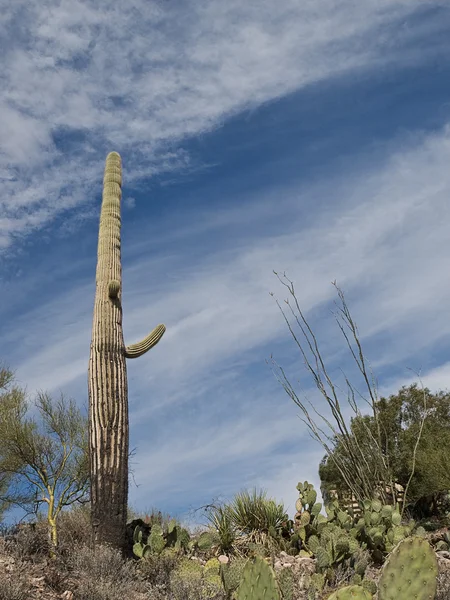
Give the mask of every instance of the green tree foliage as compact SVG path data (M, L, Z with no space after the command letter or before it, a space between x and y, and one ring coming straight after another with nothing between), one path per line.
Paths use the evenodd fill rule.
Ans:
M0 428L3 422L7 411L17 403L18 399L22 393L20 389L13 385L14 375L8 368L0 366ZM9 504L5 499L11 480L11 474L4 472L0 469L0 521L1 521L5 512L7 511ZM0 446L0 465L4 460L4 450L2 446Z
M405 487L414 466L414 471L408 491L408 504L412 507L421 507L426 512L431 509L441 494L450 490L450 464L448 460L450 449L450 393L441 391L433 395L428 388L420 389L415 382L408 387L404 385L398 393L387 398L380 398L376 406L380 427L383 451L388 457L397 481ZM333 455L326 455L322 461L319 472L324 492L334 488L344 489L345 485L333 459L339 454L341 460L345 459L345 449L337 437ZM371 445L370 432L375 436L375 423L372 416L356 416L351 421L350 431L364 444ZM421 426L422 430L416 452L415 465L413 465L414 448L419 437Z
M89 476L87 442L87 420L81 413L73 400L68 401L62 396L56 401L47 394L39 392L33 406L29 407L24 390L13 384L14 378L12 372L4 368L0 372L0 455L0 502L5 509L17 504L29 512L37 512L42 505L46 505L46 514L49 527L49 536L52 546L56 547L58 542L57 529L57 518L64 507L87 500Z

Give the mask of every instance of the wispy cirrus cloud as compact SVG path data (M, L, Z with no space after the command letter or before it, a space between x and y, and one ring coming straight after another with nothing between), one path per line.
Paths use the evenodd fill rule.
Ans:
M104 154L113 147L120 150L128 160L127 179L129 184L161 171L195 167L189 155L178 142L216 127L233 114L247 110L311 84L354 71L395 63L415 64L440 51L444 40L446 2L435 1L426 6L418 0L374 0L356 5L348 0L337 5L330 0L300 3L289 0L280 5L271 1L241 3L234 0L229 2L161 3L136 2L106 7L95 2L17 2L3 6L1 23L4 48L0 77L2 81L0 175L3 180L1 247L8 248L14 236L41 229L60 213L85 203L98 192ZM433 45L420 43L423 37L433 37Z

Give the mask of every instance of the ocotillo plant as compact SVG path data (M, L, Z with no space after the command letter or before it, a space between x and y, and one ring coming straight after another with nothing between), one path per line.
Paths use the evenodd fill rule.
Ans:
M160 340L165 330L165 325L158 325L142 342L126 347L123 340L122 313L121 240L120 236L121 220L120 208L122 177L120 154L113 152L107 155L103 186L103 192L99 230L96 287L88 377L89 397L89 435L91 498L91 524L94 544L107 543L118 549L125 548L128 487L129 432L126 358L135 358L145 353Z

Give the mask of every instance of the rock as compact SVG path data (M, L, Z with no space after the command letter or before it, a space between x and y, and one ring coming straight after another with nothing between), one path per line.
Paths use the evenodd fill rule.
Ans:
M220 555L218 558L219 562L222 564L226 564L230 561L229 560L228 556L224 555Z
M297 565L300 565L303 569L307 569L314 573L315 569L315 559L308 557L295 557L295 561Z

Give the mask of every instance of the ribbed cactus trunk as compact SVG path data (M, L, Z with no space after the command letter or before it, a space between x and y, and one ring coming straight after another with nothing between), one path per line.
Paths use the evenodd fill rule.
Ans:
M120 206L122 177L121 160L119 154L113 152L108 155L106 162L99 232L95 298L90 356L88 374L89 400L89 438L91 493L91 523L94 544L107 543L118 549L125 550L128 491L129 427L126 358L134 358L143 354L160 340L165 330L164 325L158 325L152 333L139 343L128 347L124 343L122 325L122 311L121 242L120 234L121 224Z

